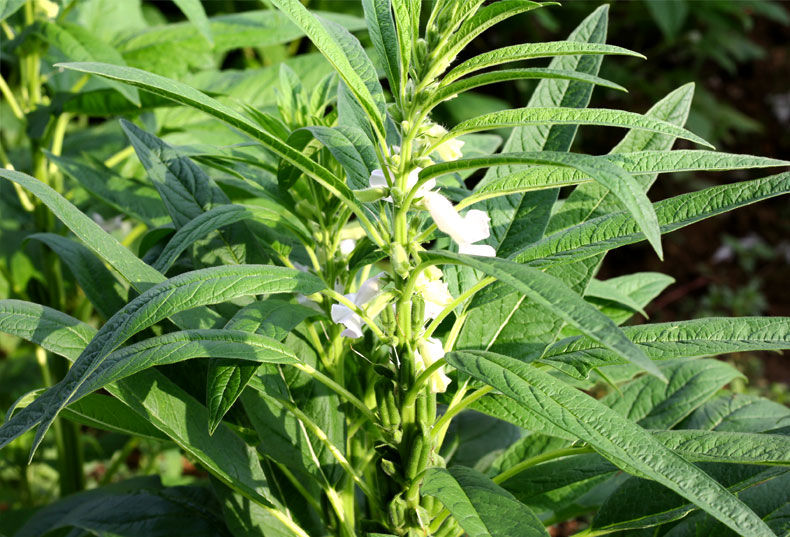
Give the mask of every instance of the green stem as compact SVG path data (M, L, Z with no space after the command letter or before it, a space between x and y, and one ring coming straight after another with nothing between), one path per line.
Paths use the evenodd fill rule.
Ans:
M443 438L444 432L452 419L459 413L465 409L474 402L491 392L493 388L489 386L484 387L479 389L460 400L458 403L451 405L434 426L433 431L434 438Z
M511 478L529 468L544 462L568 456L593 452L593 449L589 447L570 447L556 450L541 454L527 459L515 465L492 478L493 482L499 484Z

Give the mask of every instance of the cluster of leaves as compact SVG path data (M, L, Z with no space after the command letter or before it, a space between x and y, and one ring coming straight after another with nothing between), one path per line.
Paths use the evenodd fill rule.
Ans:
M74 363L57 383L17 400L0 429L0 446L38 448L58 419L177 446L210 476L210 485L168 486L142 477L72 495L39 510L14 535L41 535L73 527L73 535L395 535L546 536L549 524L594 514L584 535L627 533L770 536L786 533L790 496L790 409L767 400L722 392L741 373L710 356L734 351L790 349L790 318L720 318L622 327L672 281L660 273L640 273L607 280L595 279L607 251L646 239L661 256L661 235L739 207L790 192L790 172L719 186L652 203L645 193L661 173L783 167L787 161L704 150L671 150L676 138L708 144L684 128L694 90L689 84L672 91L644 114L587 107L594 86L619 87L597 75L604 56L639 54L606 44L607 8L596 9L564 41L518 44L455 61L469 43L494 24L551 5L522 0L437 0L362 0L363 18L309 12L298 0L271 0L272 9L207 18L199 2L177 1L191 22L107 34L106 20L89 27L98 2L66 2L54 20L42 13L48 2L27 0L17 31L3 20L19 65L18 92L2 81L4 96L26 130L15 131L18 150L3 154L3 233L46 245L18 274L12 262L2 267L8 298L0 300L0 329ZM435 106L477 87L521 78L540 80L526 107L480 115L445 130L430 122ZM255 55L305 35L319 52L292 57L276 67L236 72L218 69L226 52L241 48ZM442 231L464 246L442 218L470 206L491 220L482 240L492 258L459 253ZM569 151L579 125L629 129L608 155L592 156ZM429 271L451 297L425 325L426 295L414 290ZM113 211L132 226L120 240L105 228ZM361 338L351 340L340 325L338 309L357 320ZM548 68L493 68L536 58L552 58ZM452 209L436 211L423 197L442 198ZM374 298L359 299L369 281L381 286ZM6 0L0 6L4 20L22 3ZM434 340L444 348L429 360L425 347ZM370 51L351 33L366 29ZM507 140L480 132L507 128ZM122 121L92 122L88 118L120 116ZM464 180L483 169L472 189ZM67 435L55 430L64 453ZM421 193L435 182L443 192ZM451 384L432 382L440 372Z

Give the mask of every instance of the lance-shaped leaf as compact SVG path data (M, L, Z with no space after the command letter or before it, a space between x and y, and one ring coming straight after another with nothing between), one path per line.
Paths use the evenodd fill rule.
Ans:
M363 209L355 200L349 188L328 170L289 146L282 140L264 130L254 122L234 110L188 85L157 75L137 69L98 63L65 63L57 66L83 72L99 75L110 79L122 81L185 105L198 109L223 121L249 135L278 156L291 163L309 177L317 182L344 202L357 216L365 227L370 228L370 223Z
M170 439L155 427L146 419L134 412L117 398L102 394L94 393L86 396L72 403L62 411L61 416L73 422L93 428L117 433L160 441L166 441Z
M188 248L196 241L204 237L211 232L228 225L248 219L254 219L263 222L272 227L282 223L289 229L297 232L299 236L306 238L309 234L300 221L283 207L263 199L258 199L257 206L229 204L225 205L220 205L200 214L184 225L172 236L152 266L162 273L166 273L182 252Z
M652 205L638 182L621 167L608 161L604 158L571 153L545 151L533 153L502 153L485 157L461 159L428 167L419 173L421 179L435 176L458 169L527 164L552 164L565 166L588 176L606 187L615 194L636 221L660 257L662 253L658 223Z
M605 79L576 71L567 71L543 68L532 68L528 69L514 69L500 70L473 76L442 87L430 96L427 107L432 108L442 102L455 97L459 94L481 86L508 81L536 79L558 79L582 82L600 86L619 91L627 91L624 87Z
M53 250L68 267L87 297L103 318L108 319L125 305L126 300L123 296L124 290L119 284L115 277L95 255L85 246L68 238L52 233L37 233L29 236L29 239L41 241Z
M157 370L148 369L105 387L107 391L176 443L222 482L258 504L276 520L290 528L289 533L307 537L285 514L271 507L272 499L256 452L227 427L221 425L211 437L206 430L207 409ZM95 338L97 330L67 315L47 307L15 300L0 300L0 330L40 345L47 350L61 355L73 362L81 355L87 342ZM18 415L27 412L25 407Z
M153 287L129 303L103 326L69 371L62 381L48 390L41 398L47 405L47 411L34 441L33 451L39 445L47 429L58 413L70 400L80 387L102 363L106 357L122 343L136 333L176 313L207 304L215 304L239 297L265 293L298 292L310 294L323 288L323 283L315 276L295 270L280 267L249 265L216 267L185 273ZM28 424L13 419L0 426L0 448L29 429Z
M615 211L612 204L613 198L605 188L591 184L578 187L568 196L563 205L551 218L547 227L547 234L584 221L594 216ZM669 93L646 112L647 116L668 121L679 126L684 126L688 117L694 94L694 83L688 83ZM675 137L638 130L630 130L609 153L619 153L650 150L670 151L675 142ZM646 192L657 178L657 173L638 177Z
M114 48L101 40L82 27L62 21L57 23L46 21L35 27L46 41L60 50L66 58L72 61L95 61L109 63L117 65L126 65L122 55ZM137 90L112 81L104 82L117 91L136 106L140 107L140 99Z
M520 503L508 492L494 483L487 477L472 469L461 466L455 466L449 469L439 468L431 468L427 470L420 493L434 496L442 502L458 523L470 537L546 537L548 534L542 523L528 507Z
M213 45L213 38L210 24L200 0L174 0L174 2L191 23L193 24L209 43Z
M228 323L225 328L264 334L278 341L283 341L295 327L308 317L316 315L316 311L310 308L273 299L260 302L255 302L241 309ZM256 365L241 364L223 360L210 363L206 392L207 405L209 412L209 431L213 432L224 416L239 397L258 368Z
M551 235L516 254L514 260L538 266L559 263L567 263L582 258L590 257L618 247L645 240L631 216L624 213L615 213L590 220L585 223ZM764 178L708 188L700 191L682 195L655 203L654 207L662 233L668 233L704 219L765 199L790 192L790 171Z
M744 378L740 372L728 363L717 360L680 360L661 363L661 369L668 378L669 383L662 383L651 377L641 376L619 387L619 393L613 391L601 400L603 404L646 429L668 429L673 427L729 383L738 378Z
M353 49L353 55L349 56L348 42L357 40L338 25L325 20L318 19L297 0L272 0L273 4L290 18L305 34L333 66L363 107L374 127L381 136L385 132L383 116L383 94L378 99L372 94L377 92L370 90L379 84L377 78L371 78L370 63L359 43ZM374 69L371 76L375 77Z
M539 305L572 325L624 358L663 380L664 376L653 362L635 345L627 338L616 324L584 299L570 289L560 280L539 270L512 262L494 258L482 258L445 252L430 252L423 255L425 259L437 262L466 265L493 277L529 298Z
M447 357L448 363L495 388L526 407L542 421L567 431L588 443L602 455L627 472L656 481L690 500L737 532L746 535L772 537L772 532L758 516L722 486L698 468L665 447L648 432L591 397L567 385L530 365L511 358L483 351L452 352Z
M651 360L665 360L706 356L735 352L766 350L782 350L790 348L790 317L747 317L743 318L708 318L674 322L646 324L622 328L627 337L642 348ZM572 337L560 341L548 347L538 360L549 364L570 375L580 379L586 378L591 370L598 367L625 363L620 357L587 337Z
M527 0L503 0L484 7L480 9L464 22L451 36L446 45L437 56L452 60L476 37L492 26L513 16L547 5Z
M617 127L644 130L689 140L710 147L714 147L700 137L681 127L640 114L618 110L583 108L539 108L526 107L524 108L505 110L483 115L460 123L449 132L441 141L447 140L463 134L491 129L535 125L591 125Z
M703 429L721 431L761 432L770 430L790 424L790 409L786 406L768 399L748 394L725 394L706 403L680 424L678 428L691 429Z
M642 54L617 46L600 43L590 43L578 41L557 41L555 42L529 43L509 46L482 53L467 60L455 67L442 79L441 86L447 85L461 77L476 71L505 63L540 58L563 56L596 55L623 55L641 58L645 58Z
M47 153L48 160L55 163L62 172L80 184L94 196L123 214L137 219L151 227L156 227L169 223L170 219L166 209L157 191L149 185L123 177L96 158L89 155L84 155L84 161L55 155Z
M702 150L678 150L674 151L643 151L632 153L618 153L594 158L610 162L618 166L630 174L646 174L669 173L689 171L713 171L790 166L790 162L776 159L746 155L733 154ZM474 193L469 200L464 201L466 206L483 199L544 188L586 183L594 180L581 170L568 168L549 169L533 168L518 172L488 183ZM618 196L614 190L613 195Z
M0 169L0 176L18 184L35 194L83 243L127 280L136 291L142 292L154 285L165 281L165 276L140 259L92 220L50 187L30 176L13 170ZM213 328L225 323L224 319L216 312L207 308L197 308L190 311L178 313L172 318L179 326L193 328Z
M379 166L374 147L362 131L354 127L341 125L332 128L320 126L308 127L307 130L328 149L343 168L346 173L349 186L355 189L361 189L368 188L370 173Z
M369 34L381 64L384 68L388 79L393 89L393 94L398 94L401 80L401 58L400 53L401 49L398 40L397 29L392 15L391 0L363 0L362 4Z

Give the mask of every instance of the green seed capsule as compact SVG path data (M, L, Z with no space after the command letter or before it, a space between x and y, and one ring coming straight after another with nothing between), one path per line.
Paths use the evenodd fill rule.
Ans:
M412 315L411 319L412 329L413 333L420 333L424 324L425 306L425 302L421 295L415 293L412 297Z

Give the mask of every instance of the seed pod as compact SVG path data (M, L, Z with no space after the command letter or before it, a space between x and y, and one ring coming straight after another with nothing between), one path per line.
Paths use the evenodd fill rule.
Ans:
M421 295L415 293L412 297L412 312L411 317L412 331L415 333L420 333L424 324L425 306L425 302Z
M432 447L430 431L425 424L419 423L419 431L417 431L411 444L410 456L406 464L405 475L407 479L412 480L416 478L426 467L427 463Z
M406 515L408 507L406 503L400 495L398 495L389 503L389 516L392 527L401 528L406 524Z
M379 315L379 319L385 332L390 336L394 334L397 328L397 323L393 309L391 306L385 306L381 311Z

